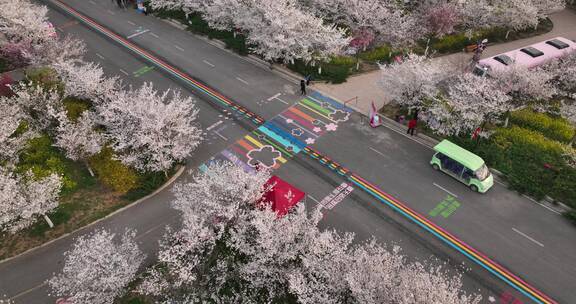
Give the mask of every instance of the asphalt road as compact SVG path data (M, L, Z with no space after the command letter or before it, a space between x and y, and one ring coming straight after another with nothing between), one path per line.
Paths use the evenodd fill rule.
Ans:
M457 182L430 169L426 164L432 151L388 129L370 130L353 121L341 125L337 131L324 137L316 143L316 147L424 214L430 212L449 192L456 195L461 205L448 217L432 217L433 221L457 235L561 302L569 303L575 300L573 259L576 245L574 231L561 217L498 185L484 196L471 193ZM267 119L271 118L300 98L294 94L298 86L273 73L209 44L156 19L114 9L108 1L66 1L70 5L127 37L137 34L130 39L168 60L203 82L223 92L241 104ZM351 196L327 212L324 224L329 227L356 232L362 240L374 234L381 241L401 244L410 258L418 259L436 256L449 263L451 269L466 261L459 255L375 201L356 188ZM22 303L46 303L46 289L40 284L61 267L62 253L71 245L68 238L9 262L0 264L0 293L11 297L28 290L16 299ZM158 88L178 87L178 84L166 78L164 74L153 70L136 77L132 74L149 65L96 34L74 23L67 17L53 12L54 24L63 26L65 31L75 33L88 42L90 50L89 59L101 63L107 72L119 75L134 84L152 80ZM176 222L175 213L166 206L171 194L166 190L153 198L98 224L115 229L132 226L138 230L142 248L152 255L156 249L156 240L161 236L164 224ZM226 127L217 133L207 132L208 139L189 162L190 169L195 167L248 131L247 124L229 119L199 96L200 118L204 128L222 120ZM336 177L320 167L313 169L299 156L279 169L277 173L320 200L339 183ZM484 295L496 295L502 292L514 292L474 265L466 265L474 270L464 277L467 290L481 289Z
M172 199L171 186L153 197L95 225L17 258L0 264L0 294L6 295L17 303L53 303L56 299L48 295L49 291L44 282L54 273L60 271L63 264L63 252L70 248L75 236L103 228L119 232L126 228L136 229L139 246L148 256L148 263L153 262L158 248L158 241L164 233L166 225L177 226L179 221L178 213L170 208L168 202ZM446 249L441 243L428 240L428 236L401 217L385 208L376 213L370 209L370 198L364 193L356 191L332 209L326 209L326 215L321 224L323 228L333 228L356 233L359 241L368 239L374 236L382 242L401 246L411 261L424 261L434 266L447 264L445 269L453 274L467 271L462 263L468 262L454 253L450 256L443 253ZM108 76L117 75L128 85L137 86L145 82L152 82L159 90L178 89L190 94L188 89L169 79L162 73L153 69L138 75L147 64L99 35L78 24L68 17L56 11L50 11L50 19L60 32L83 38L88 47L87 60L100 63ZM188 168L195 168L232 142L249 131L250 129L211 106L200 94L196 105L201 109L200 122L205 129L217 122L224 121L219 127L218 136L213 132L207 132L206 141L188 162ZM321 199L330 193L342 181L324 168L304 157L291 161L275 173L298 186L310 195L307 201L310 208L316 206L315 197ZM504 286L489 276L483 278L469 271L464 275L465 289L469 292L481 293L486 299L490 296L496 296ZM183 182L190 176L188 171L177 182Z

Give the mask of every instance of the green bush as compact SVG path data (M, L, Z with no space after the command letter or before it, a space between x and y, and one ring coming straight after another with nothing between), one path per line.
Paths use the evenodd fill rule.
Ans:
M139 174L138 179L138 183L137 187L127 192L123 197L124 198L130 201L133 201L143 197L155 191L167 181L166 175L162 172L149 172L147 173ZM172 172L167 175L169 176L174 172Z
M57 72L53 69L49 67L42 67L40 68L34 68L26 70L26 78L31 84L40 86L46 90L56 90L61 95L64 91L64 85L59 78Z
M89 159L89 164L101 182L105 185L120 193L126 193L138 186L138 176L136 171L124 165L118 160L114 159L114 151L109 147L104 147L100 153L93 156Z
M359 57L363 60L371 62L383 62L390 63L395 56L401 53L400 51L394 50L390 47L386 45L383 45L359 54Z
M575 130L569 122L562 118L555 118L543 113L538 113L528 109L521 110L511 113L510 118L510 122L519 126L539 132L551 139L566 143L569 143L575 135Z
M319 63L322 69L322 73L319 73L318 64L314 66L307 64L300 60L295 60L294 64L287 64L288 68L304 76L311 75L313 80L324 80L336 84L345 82L352 72L352 68L355 66L355 62L354 58L348 57L337 57L328 62Z
M572 210L574 211L571 211L564 213L564 216L573 223L576 224L576 211Z
M91 103L87 101L80 99L72 97L68 97L63 100L63 102L64 106L67 112L67 116L71 121L76 122L83 112L91 108Z
M441 53L449 53L461 51L468 45L472 44L475 40L469 38L464 34L455 34L451 35L447 35L442 38L437 40L433 39L430 43L431 49L436 50Z
M520 192L529 194L538 199L542 199L546 195L576 207L576 170L567 166L563 157L563 145L557 141L551 140L538 132L516 126L497 129L490 139L478 142L465 138L452 138L455 142L479 155L486 161L488 165L504 173L511 187ZM551 165L553 169L546 169L545 164Z
M61 151L54 147L51 138L45 134L43 135L29 140L26 147L21 153L19 157L19 161L16 167L16 172L23 174L31 170L36 178L42 178L54 173L58 174L62 177L63 185L63 194L69 193L76 189L77 183L74 179L72 171L73 171L71 162L63 155Z

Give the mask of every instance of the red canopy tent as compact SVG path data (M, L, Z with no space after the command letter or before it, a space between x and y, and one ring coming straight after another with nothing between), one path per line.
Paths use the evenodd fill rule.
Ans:
M305 197L305 193L287 182L276 176L273 176L266 182L265 187L271 189L263 195L262 201L265 202L271 203L272 209L277 212L278 216L282 216L288 213L290 209Z

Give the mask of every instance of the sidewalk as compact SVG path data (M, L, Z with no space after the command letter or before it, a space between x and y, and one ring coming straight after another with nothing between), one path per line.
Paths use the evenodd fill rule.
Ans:
M378 109L390 101L380 84L381 74L380 70L375 71L351 77L345 83L336 85L323 83L315 84L314 88L342 101L353 99L357 99L357 102L352 101L349 105L364 114L368 115L373 100ZM576 12L570 9L566 9L550 16L554 26L553 30L547 33L542 35L489 46L484 53L484 57L489 57L500 53L544 40L550 38L560 36L570 39L576 39ZM455 70L459 69L462 70L464 66L471 58L472 54L460 53L447 55L432 59L439 64L451 66Z

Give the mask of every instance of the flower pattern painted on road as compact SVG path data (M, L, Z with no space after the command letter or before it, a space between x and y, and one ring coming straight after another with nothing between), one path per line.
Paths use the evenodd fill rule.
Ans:
M251 150L247 153L248 161L248 165L255 168L258 163L262 167L269 169L275 166L277 159L281 158L281 153L269 145L265 145L258 149Z
M350 115L350 112L346 112L341 110L336 110L330 114L329 115L330 119L331 119L335 122L344 122L348 120Z
M305 131L300 128L294 128L296 129L292 129L291 132L292 135L298 137L302 136L304 132Z
M332 123L328 124L325 127L327 131L336 131L338 126L336 124Z

